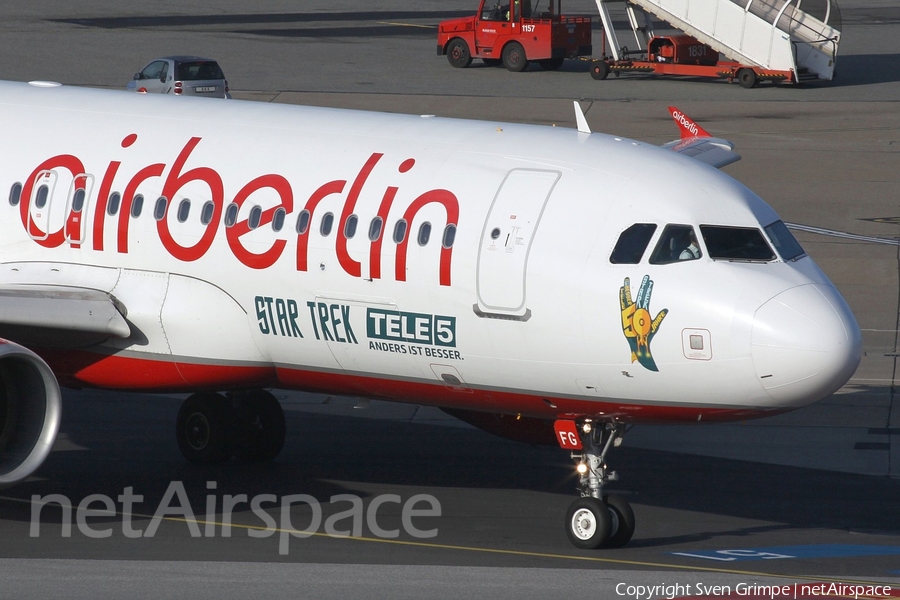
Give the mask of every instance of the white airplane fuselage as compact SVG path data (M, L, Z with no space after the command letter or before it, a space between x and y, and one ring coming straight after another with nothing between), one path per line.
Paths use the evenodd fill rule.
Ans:
M648 258L667 224L761 229L779 220L772 208L736 180L695 160L645 143L567 129L234 101L210 101L3 82L0 92L8 149L0 169L0 186L9 191L20 183L20 197L0 205L0 286L53 286L104 291L117 300L130 328L127 337L113 335L66 344L45 340L27 345L46 358L63 385L159 391L276 387L369 397L551 419L589 416L631 421L742 419L795 408L830 395L850 378L859 361L860 333L848 305L811 258L746 260L715 259L701 238L700 259L652 265ZM622 232L636 223L657 225L646 252L635 264L613 264L609 258ZM141 213L132 215L136 195L144 197ZM381 218L380 235L369 235L373 220ZM235 223L226 225L234 205L238 206ZM72 207L83 188L83 209Z

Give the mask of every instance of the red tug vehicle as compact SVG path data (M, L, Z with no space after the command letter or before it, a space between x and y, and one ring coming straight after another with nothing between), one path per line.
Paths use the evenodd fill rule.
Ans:
M532 7L532 0L481 0L476 14L470 17L444 21L439 24L437 51L438 55L446 55L452 67L463 68L469 66L473 58L479 58L490 66L502 65L511 71L517 72L525 69L531 61L537 61L544 69L553 70L559 69L565 59L591 55L591 19L587 17L569 17L561 15L561 0L548 0L547 10L541 10L539 0Z

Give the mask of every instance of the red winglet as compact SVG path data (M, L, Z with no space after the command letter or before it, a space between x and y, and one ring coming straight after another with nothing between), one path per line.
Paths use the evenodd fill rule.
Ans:
M697 124L680 110L675 107L670 106L668 109L673 119L679 127L681 134L681 139L700 137L713 137L709 133Z

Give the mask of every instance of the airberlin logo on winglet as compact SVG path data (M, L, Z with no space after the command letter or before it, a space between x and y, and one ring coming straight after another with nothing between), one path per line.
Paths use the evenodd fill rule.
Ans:
M685 129L695 136L698 134L698 126L694 122L689 119L682 113L676 110L672 112L672 116L676 122L681 127Z
M683 113L674 107L667 107L674 121L678 124L682 138L693 137L710 137L710 134Z
M459 201L450 190L432 189L402 196L411 197L402 213L397 210L399 186L388 185L381 194L372 218L381 225L377 235L370 235L367 257L352 257L347 245L357 220L356 207L372 174L378 170L381 178L385 178L389 162L383 153L372 153L357 170L356 177L329 181L309 190L302 206L294 199L300 190L285 176L275 173L262 174L252 179L230 196L218 171L208 166L185 167L189 161L196 163L195 152L202 141L200 137L192 137L186 142L169 167L164 163L155 163L134 170L131 175L119 176L123 161L110 161L94 196L93 189L94 176L88 172L82 160L73 155L63 154L48 158L34 169L22 187L19 208L22 225L30 237L41 246L54 249L66 243L77 249L89 243L94 251L105 251L107 227L114 229L114 246L117 253L130 253L132 232L130 225L140 211L135 205L144 188L161 185L161 200L156 200L157 234L162 247L174 258L186 262L199 260L207 254L216 240L225 214L225 241L235 259L249 268L264 269L271 267L285 255L289 243L295 244L294 264L297 271L307 271L310 225L321 202L342 198L342 206L335 230L335 254L340 267L352 277L363 277L363 264L367 263L369 279L381 279L384 236L389 216L404 225L387 243L395 245L383 251L394 259L394 279L406 281L407 257L411 226L418 212L428 205L443 206L446 222L439 260L439 284L449 287L453 239L459 218ZM167 208L185 201L178 195L187 184L201 185L212 209L209 218L195 224L178 225L191 235L175 237L170 223L171 213L181 213ZM267 243L254 236L251 250L243 237L278 218L294 215L299 225L287 236L274 235ZM256 193L278 200L276 205L262 209L257 223L250 225L250 213L259 205L253 200ZM65 200L53 197L53 184L60 175L72 178L69 195ZM416 164L415 158L407 158L395 166L395 177L410 172ZM123 189L120 207L109 207L113 190ZM139 136L131 134L122 139L121 148L128 149L136 144ZM62 223L55 231L50 224L52 213L65 210L52 221ZM82 206L93 206L93 220L88 224L87 210ZM196 240L191 244L183 244L185 239ZM371 203L372 191L365 195Z

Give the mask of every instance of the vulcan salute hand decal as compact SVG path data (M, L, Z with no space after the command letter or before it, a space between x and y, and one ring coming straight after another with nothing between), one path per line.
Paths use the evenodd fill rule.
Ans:
M630 285L630 279L626 277L624 281L624 286L620 288L620 303L623 332L632 350L632 362L636 361L649 370L658 371L650 350L650 343L668 312L667 308L662 310L651 320L649 307L653 284L648 275L644 275L638 293L636 302L632 301Z

